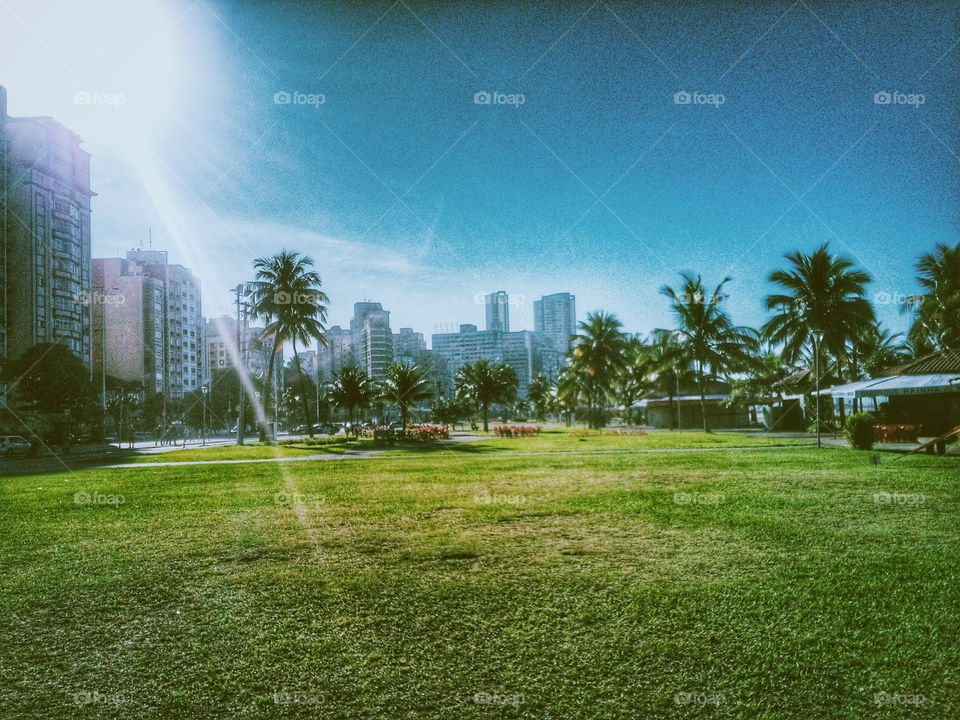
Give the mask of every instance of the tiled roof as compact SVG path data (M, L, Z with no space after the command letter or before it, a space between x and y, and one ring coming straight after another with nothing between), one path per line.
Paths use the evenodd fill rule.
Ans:
M960 349L947 349L930 354L900 366L888 369L880 374L884 376L903 375L913 375L960 372Z

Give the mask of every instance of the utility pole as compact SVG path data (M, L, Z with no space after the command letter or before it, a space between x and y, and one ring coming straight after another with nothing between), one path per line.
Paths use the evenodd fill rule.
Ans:
M239 365L237 369L238 383L237 425L236 445L243 445L245 431L243 377L246 365L243 343L245 339L242 330L245 324L245 303L241 305L241 297L245 289L243 283L239 283L235 288L236 298L237 320L237 356Z

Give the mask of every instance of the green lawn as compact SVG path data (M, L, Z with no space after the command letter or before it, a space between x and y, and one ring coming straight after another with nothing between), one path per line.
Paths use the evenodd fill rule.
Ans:
M506 450L521 452L557 451L570 452L601 450L637 450L714 447L744 447L798 445L809 445L811 441L728 433L683 432L653 431L642 435L618 433L612 430L591 431L582 429L547 429L535 436L527 438L501 438L491 435L482 440L453 448L456 452L481 452ZM474 434L482 436L483 432Z
M6 718L605 718L960 718L958 663L960 461L918 456L871 466L867 452L797 448L780 450L533 456L458 453L359 460L101 470L0 480L0 633L0 717ZM577 449L607 440L571 435L556 446ZM514 450L545 439L502 441Z

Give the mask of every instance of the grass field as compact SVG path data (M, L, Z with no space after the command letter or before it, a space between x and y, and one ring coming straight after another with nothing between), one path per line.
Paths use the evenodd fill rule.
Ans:
M960 462L919 456L871 466L868 452L799 448L742 451L520 455L460 452L412 457L85 471L0 480L0 621L3 718L673 718L960 718L958 659ZM581 450L625 441L565 434L557 439L482 441L515 450L553 441L555 449ZM701 441L674 433L675 443Z

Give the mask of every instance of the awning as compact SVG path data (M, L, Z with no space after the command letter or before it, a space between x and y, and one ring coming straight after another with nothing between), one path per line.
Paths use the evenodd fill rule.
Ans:
M960 393L960 375L953 373L939 374L907 375L899 375L885 378L858 392L856 396L895 396L952 393Z
M700 402L701 398L699 395L684 395L682 396L675 396L671 398L667 396L648 398L643 399L634 403L632 407L645 407L649 404L666 404L680 402ZM703 399L706 401L718 401L727 399L730 396L726 394L706 394Z
M847 398L861 397L863 395L862 391L877 384L884 382L885 378L872 378L822 389L818 392L811 393L814 395L830 395L834 397Z

